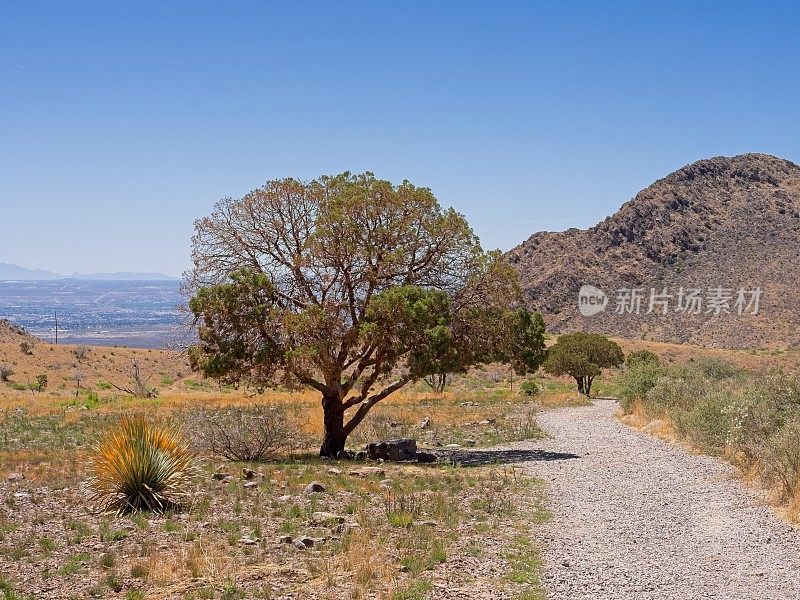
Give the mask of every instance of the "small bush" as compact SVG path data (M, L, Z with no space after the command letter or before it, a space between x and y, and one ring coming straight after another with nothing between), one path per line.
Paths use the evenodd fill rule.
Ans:
M32 343L28 341L22 341L19 346L21 351L24 355L32 355L34 347Z
M213 453L233 461L247 462L268 460L301 447L303 440L299 437L298 428L289 418L287 411L283 407L273 406L256 406L248 408L235 408L197 413L192 419L197 444L201 450Z
M540 389L536 381L532 379L526 379L520 386L520 393L525 396L532 397L536 396L540 393Z
M115 511L120 514L142 510L160 512L181 509L189 494L189 487L194 471L194 455L185 443L179 431L173 426L159 426L148 423L143 416L124 417L117 427L111 430L96 448L95 465L95 476L88 482L91 492L90 501L99 505L102 509Z
M634 360L617 379L619 402L625 413L630 413L635 401L643 399L647 396L648 392L655 387L657 382L664 374L664 370L659 363L647 360Z
M10 366L6 364L0 364L0 382L7 382L12 375L14 374L14 370Z
M687 412L673 412L673 418L679 434L695 443L708 453L715 454L720 454L727 444L732 427L732 409L734 399L732 395L724 391L716 391L708 394L698 401L692 409Z
M760 456L764 469L764 476L768 483L779 486L785 497L793 497L800 488L800 420L791 420L769 438L764 445Z
M659 365L662 363L656 354L648 350L637 350L629 353L625 360L626 367L634 367L646 364L652 364Z

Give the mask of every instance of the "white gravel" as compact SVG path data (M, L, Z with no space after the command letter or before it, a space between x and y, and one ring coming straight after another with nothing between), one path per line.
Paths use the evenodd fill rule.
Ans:
M627 428L612 416L618 405L613 400L598 400L592 407L564 409L541 413L538 421L554 438L525 445L551 452L576 454L577 458L526 462L529 473L547 481L553 520L538 530L543 537L544 583L550 600L673 599L800 599L800 533L781 520L763 501L760 495L735 479L734 468L718 459L692 455L680 447Z

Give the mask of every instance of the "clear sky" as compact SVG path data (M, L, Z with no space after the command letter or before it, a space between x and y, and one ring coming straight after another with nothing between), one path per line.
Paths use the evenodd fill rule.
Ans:
M700 158L758 150L800 162L800 11L796 3L726 2L601 3L597 2L181 2L0 2L0 260L64 273L131 270L178 274L187 267L192 221L208 213L217 198L242 195L270 178L371 170L381 177L431 187L441 202L464 213L487 247L511 248L536 231L592 226L657 178Z

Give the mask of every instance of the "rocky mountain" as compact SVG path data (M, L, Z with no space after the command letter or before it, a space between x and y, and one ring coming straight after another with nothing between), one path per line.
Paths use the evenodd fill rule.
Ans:
M775 348L800 347L800 166L789 161L763 154L748 154L732 157L717 157L693 163L648 186L611 216L590 229L536 233L508 254L519 270L527 305L542 312L552 332L586 330L627 337L735 348Z

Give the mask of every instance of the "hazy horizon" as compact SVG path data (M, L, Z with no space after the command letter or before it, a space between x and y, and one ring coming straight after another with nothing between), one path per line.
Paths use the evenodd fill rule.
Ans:
M800 126L790 99L800 93L797 24L800 7L789 3L729 6L687 3L632 7L562 3L459 4L457 8L420 2L390 4L200 4L187 11L178 5L62 5L33 2L6 6L0 28L3 147L0 151L0 236L4 241L0 262L63 273L158 272L177 277L188 265L193 220L207 215L218 198L241 195L275 177L306 179L345 171L374 171L378 177L430 187L441 203L464 213L485 247L508 250L537 231L592 227L643 188L685 164L713 156L760 152L800 161Z

